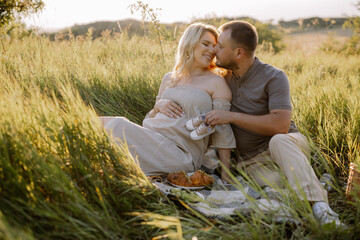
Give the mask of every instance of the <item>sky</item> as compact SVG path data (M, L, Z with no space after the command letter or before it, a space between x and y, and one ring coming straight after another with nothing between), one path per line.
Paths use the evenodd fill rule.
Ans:
M360 16L360 11L354 6L359 0L245 0L156 0L143 0L142 3L148 3L150 8L155 9L158 14L158 19L163 23L171 23L179 21L188 22L196 18L216 16L221 17L240 17L245 16L254 18L261 21L271 21L275 23L282 19L286 21L300 18L317 17L339 17ZM141 20L140 13L131 14L130 10L128 6L136 2L136 0L44 0L45 8L40 14L33 15L25 19L26 26L34 26L46 31L58 30L70 27L76 24L85 24L100 21L112 21L123 20L129 18Z

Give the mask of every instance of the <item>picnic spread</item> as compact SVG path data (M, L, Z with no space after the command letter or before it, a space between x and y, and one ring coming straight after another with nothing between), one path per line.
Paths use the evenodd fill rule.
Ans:
M163 194L170 198L180 200L186 203L189 207L205 216L209 218L224 220L239 215L244 215L248 216L256 210L260 210L263 214L270 214L276 222L286 222L297 223L292 216L291 208L282 202L280 193L269 187L264 188L261 193L250 187L244 179L240 176L236 178L235 185L224 183L216 174L192 173L185 174L185 173L176 172L165 177L155 179L154 184ZM212 182L200 186L199 183L194 184L190 179L194 180L194 175L202 181L201 176ZM177 177L182 179L178 181L173 179ZM187 180L184 180L184 174Z

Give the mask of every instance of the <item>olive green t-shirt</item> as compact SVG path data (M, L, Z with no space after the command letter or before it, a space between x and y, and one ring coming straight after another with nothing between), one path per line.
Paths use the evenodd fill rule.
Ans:
M256 57L254 63L243 77L238 77L234 75L230 76L229 86L232 92L232 102L231 111L249 114L252 115L262 115L269 114L271 110L280 109L285 109L292 110L289 82L286 75L283 71L268 64L263 63ZM237 151L241 159L244 160L251 158L268 149L269 143L271 136L264 136L232 124L232 128L236 139ZM297 128L293 121L292 121L288 132L298 132Z

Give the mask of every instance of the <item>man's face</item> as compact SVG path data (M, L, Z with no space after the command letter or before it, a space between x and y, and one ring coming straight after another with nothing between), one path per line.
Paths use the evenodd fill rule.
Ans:
M237 55L235 50L234 45L231 39L231 30L224 30L219 36L217 45L215 46L216 64L219 68L220 67L231 70L235 70L237 67L236 57Z

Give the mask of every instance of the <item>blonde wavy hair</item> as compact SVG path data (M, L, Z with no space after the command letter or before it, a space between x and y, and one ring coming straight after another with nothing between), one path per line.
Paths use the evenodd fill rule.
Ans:
M193 23L186 29L181 38L179 42L176 57L176 61L172 73L172 79L170 83L170 87L175 86L181 78L186 78L191 79L189 71L190 67L193 63L194 59L194 48L198 43L201 37L205 32L209 32L215 36L216 42L218 38L218 32L214 26L208 25L201 23ZM217 68L213 60L210 64L208 68L211 71Z

